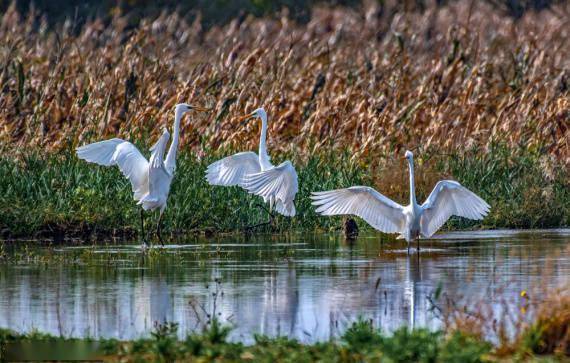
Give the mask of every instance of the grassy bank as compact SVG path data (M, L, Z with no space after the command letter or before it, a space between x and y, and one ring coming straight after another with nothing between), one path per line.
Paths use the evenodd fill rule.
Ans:
M288 338L271 338L264 336L256 336L252 346L228 342L227 337L231 329L214 320L203 333L190 335L183 341L178 341L176 324L167 324L156 327L150 339L143 339L131 342L120 342L112 340L101 341L89 356L111 361L116 360L132 362L143 361L171 362L177 360L222 361L255 361L309 362L316 361L339 362L374 361L381 360L391 362L433 362L437 361L452 362L482 362L491 350L490 344L460 333L453 334L447 338L442 332L432 332L421 329L410 331L404 328L397 331L390 337L373 328L369 322L361 321L354 323L342 337L340 342L327 342L310 345L305 345ZM0 330L0 346L12 354L10 346L19 347L13 342L32 341L65 341L68 347L79 340L52 337L36 333L20 335L6 330Z
M552 362L565 361L570 353L565 337L560 335L559 326L554 327L538 323L531 325L507 351L493 345L475 334L459 330L448 332L401 328L388 335L375 328L369 321L361 320L354 322L338 340L307 345L286 337L269 337L256 334L254 343L250 346L228 341L228 336L232 329L214 319L206 325L201 333L191 333L183 340L178 340L176 323L168 323L156 326L150 338L130 341L79 339L55 337L37 332L22 334L0 328L0 358L15 359L92 359L107 361L136 362L144 361L167 362L179 361L254 362L420 362L459 362L463 363L516 361L535 362ZM32 352L24 350L34 343L37 349Z
M105 168L79 161L71 152L44 155L32 152L15 159L4 157L0 160L0 229L4 237L45 235L50 236L90 234L100 232L106 235L113 233L135 236L139 228L139 210L133 201L129 183L116 168ZM514 154L507 148L497 146L484 153L477 150L455 155L444 155L427 151L418 151L417 166L418 199L423 200L440 178L452 178L459 181L488 201L492 207L490 215L482 222L452 219L445 228L526 228L570 226L570 192L567 173L536 153L527 152ZM323 154L306 157L291 155L298 171L300 190L296 200L298 215L294 218L278 217L273 227L277 231L297 229L333 229L341 226L342 218L325 218L316 215L309 199L310 192L362 184L372 186L397 202L406 203L408 199L407 167L402 160L384 156L351 159L349 153ZM204 179L204 172L207 165L218 157L196 158L188 152L182 151L164 220L164 229L168 234L195 231L225 232L241 230L245 226L267 220L267 213L258 206L261 200L237 187L226 188L209 186ZM360 228L369 228L365 223L359 221ZM156 214L147 220L154 224Z

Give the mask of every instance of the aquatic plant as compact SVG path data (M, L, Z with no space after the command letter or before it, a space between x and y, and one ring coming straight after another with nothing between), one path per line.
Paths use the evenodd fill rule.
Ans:
M493 342L494 348L493 354L497 357L517 357L521 360L531 358L537 355L554 355L560 357L570 357L570 294L567 288L551 288L544 282L521 292L514 301L502 299L498 301L489 300L488 296L492 296L505 287L500 284L494 289L490 289L482 298L466 300L452 292L444 292L440 287L427 299L432 304L432 310L444 323L446 332L452 335L457 333L465 339L473 339L480 342L487 339ZM550 271L545 267L541 275L542 280L547 281L550 277Z
M353 351L362 351L367 348L374 346L381 343L382 337L379 331L375 329L371 321L360 318L350 326L345 332L342 337L342 341L346 344L349 349Z
M561 356L570 356L570 294L558 293L560 294L548 294L545 300L538 303L531 300L527 304L535 305L536 317L517 338L515 345L515 350L526 356L533 354L557 354Z
M283 337L256 336L254 344L248 346L223 340L212 341L210 337L216 334L205 331L201 334L191 334L184 340L177 340L177 324L157 324L151 338L124 342L113 340L102 340L97 342L98 357L108 360L119 360L124 362L149 361L166 362L182 360L213 360L223 362L252 361L305 362L324 361L347 362L361 361L414 362L481 362L498 361L491 344L474 336L456 331L447 336L441 331L429 331L424 329L410 330L403 328L397 330L391 335L383 334L362 320L357 322L341 337L342 345L335 341L322 342L311 345L302 344L296 340ZM0 348L5 348L10 342L21 341L42 341L47 340L72 342L81 340L34 334L19 334L6 330L0 330ZM218 322L209 329L229 329ZM512 354L501 357L504 359L517 358ZM534 361L533 357L527 357L526 361ZM94 356L93 349L89 356ZM546 357L557 358L551 355Z
M59 155L42 155L31 153L15 160L0 156L0 231L4 237L25 236L65 237L78 236L88 240L90 236L136 238L139 228L138 210L131 201L132 196L127 179L119 178L119 171L87 165L74 157L70 151ZM517 156L511 155L508 148L497 146L489 153L481 153L475 148L459 156L425 153L419 157L416 169L418 198L424 198L441 177L456 179L485 199L494 201L490 213L482 223L487 227L552 227L570 225L570 190L567 186L568 174L563 168L545 176L540 154L528 153ZM236 187L222 188L209 186L204 179L205 168L217 156L213 152L210 157L199 160L192 155L182 154L179 162L168 210L165 214L165 232L173 236L183 233L208 231L208 233L243 230L244 226L266 219L265 211L257 206L261 200ZM356 185L370 185L396 201L403 202L407 200L406 173L402 166L394 167L400 160L374 157L354 163L347 152L339 154L327 153L315 154L305 159L298 157L294 159L299 172L299 192L296 199L297 214L295 218L276 217L274 226L269 226L263 230L276 232L297 229L316 229L333 230L342 227L342 218L324 218L317 215L310 203L309 192ZM446 228L478 227L481 223L452 218ZM365 223L358 223L362 229L370 228Z

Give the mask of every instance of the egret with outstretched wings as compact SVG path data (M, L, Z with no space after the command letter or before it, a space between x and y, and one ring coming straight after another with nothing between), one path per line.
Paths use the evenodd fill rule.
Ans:
M421 237L429 238L453 215L476 220L481 220L488 214L490 207L485 201L456 181L446 180L439 181L425 202L421 205L417 204L415 192L413 156L411 151L406 151L405 156L409 163L410 181L410 204L404 207L381 194L372 188L364 186L354 186L349 188L320 192L312 192L313 205L317 207L316 212L327 216L348 214L357 216L363 219L377 230L387 233L399 233L399 238L405 239L408 243Z
M263 198L264 202L269 203L269 211L274 210L285 216L295 216L296 212L294 202L295 197L298 191L298 180L296 171L291 162L287 161L275 166L270 161L266 146L267 128L267 114L263 108L259 108L251 113L240 118L240 122L253 118L261 118L261 131L258 154L251 152L242 152L224 158L209 165L206 172L206 179L210 185L231 186L239 186L254 194Z
M161 234L161 220L167 205L167 200L176 165L176 157L179 139L180 122L183 114L191 110L202 111L208 111L204 108L182 103L175 106L175 118L173 128L173 138L165 159L164 155L167 144L170 138L170 134L166 128L156 144L150 148L151 156L148 161L132 143L118 138L97 142L76 148L76 153L79 158L89 162L104 166L118 166L122 173L131 183L134 199L141 208L141 230L143 238L143 245L146 246L144 228L144 211L159 209L160 213L156 231L161 244L164 244Z

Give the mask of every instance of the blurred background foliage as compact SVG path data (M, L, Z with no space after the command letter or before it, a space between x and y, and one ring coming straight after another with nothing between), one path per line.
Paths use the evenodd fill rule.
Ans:
M129 14L131 26L136 26L141 19L160 15L163 11L170 12L175 11L191 22L199 16L202 26L207 28L214 25L222 25L236 18L242 18L250 14L256 16L269 16L287 8L289 16L299 22L306 22L310 20L311 10L315 5L344 6L359 7L364 2L375 2L392 12L411 11L424 11L433 5L442 6L448 5L452 0L300 0L147 0L4 0L0 0L0 11L4 12L14 1L18 12L25 15L32 11L39 14L46 15L51 25L67 20L71 20L80 25L91 19L98 18L110 20L115 13ZM492 5L500 12L516 19L521 18L527 10L543 10L555 4L564 2L564 0L472 0L486 2Z
M109 19L118 11L123 14L129 14L134 26L140 19L157 16L164 12L177 12L188 20L192 20L200 15L203 26L208 27L214 25L224 24L235 18L244 17L249 14L257 16L269 15L279 11L284 8L288 9L291 17L304 23L310 19L310 9L317 4L324 4L354 6L359 4L360 0L311 0L307 1L297 0L187 0L183 1L167 0L124 0L120 1L108 0L87 1L77 0L21 0L16 2L18 11L23 14L27 14L30 10L47 15L51 25L66 19L72 19L81 24L90 19L95 18ZM1 7L3 11L13 2L0 0Z

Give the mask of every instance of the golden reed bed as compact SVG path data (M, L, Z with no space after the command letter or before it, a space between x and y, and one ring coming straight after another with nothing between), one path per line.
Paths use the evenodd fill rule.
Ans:
M70 23L51 29L37 16L20 17L13 8L2 16L0 27L0 144L12 147L42 146L54 151L117 134L124 138L157 137L161 130L156 125L171 126L174 103L186 101L215 108L208 116L195 114L183 125L182 144L199 154L205 147L253 148L257 140L257 125L240 126L235 118L262 104L270 113L269 138L270 150L293 151L302 155L326 148L352 148L356 157L378 153L389 154L418 146L445 152L496 141L507 143L515 151L520 148L537 149L566 166L570 165L570 4L559 6L540 12L527 12L518 22L483 2L461 1L448 6L427 8L424 12L404 11L399 7L369 4L357 9L316 7L309 23L300 24L288 19L285 12L272 18L236 20L222 27L202 28L199 21L188 23L176 14L166 14L131 27L128 16L114 15L108 26L98 19L79 26Z

